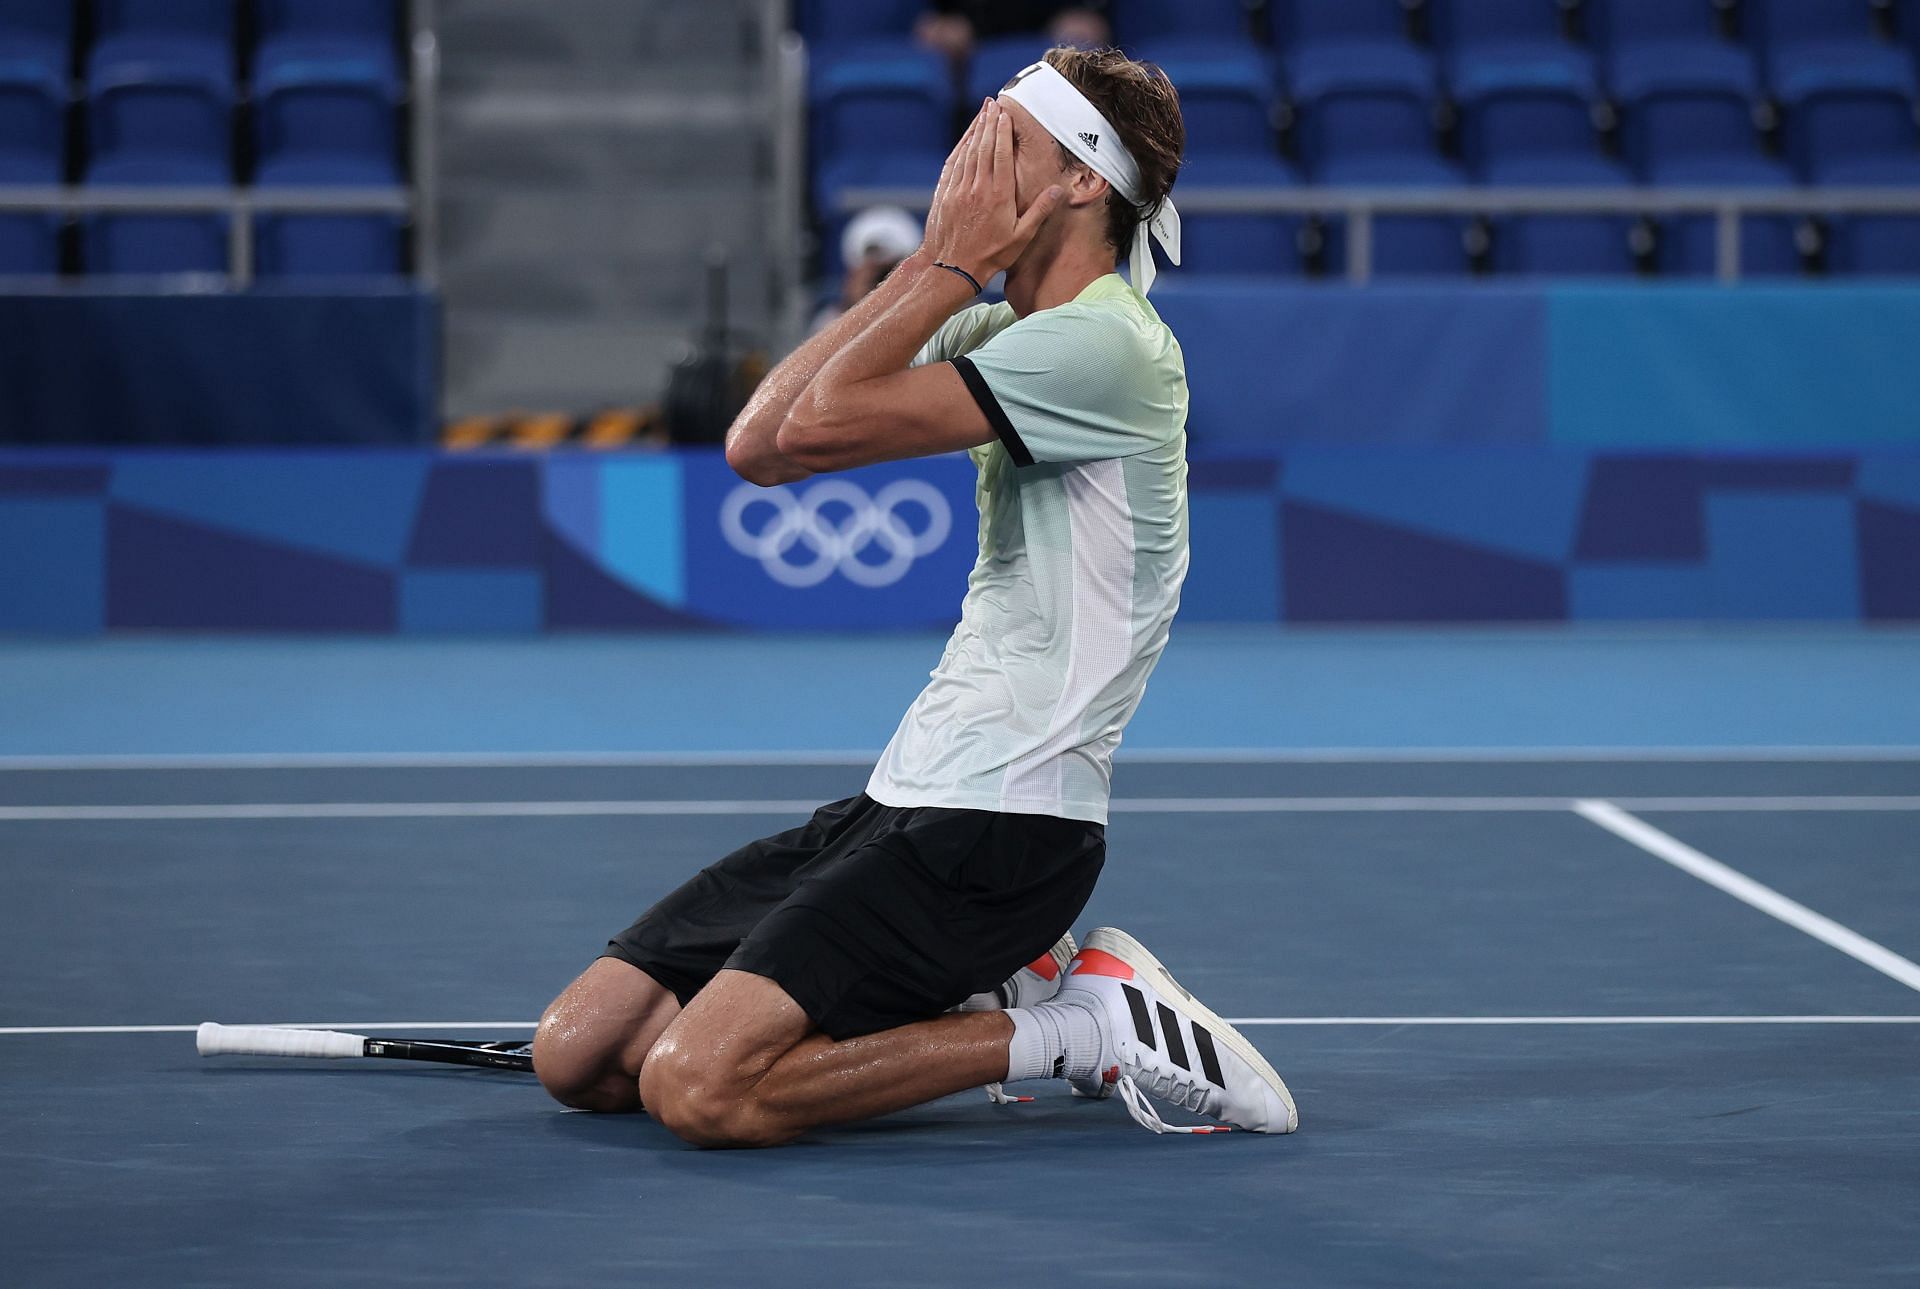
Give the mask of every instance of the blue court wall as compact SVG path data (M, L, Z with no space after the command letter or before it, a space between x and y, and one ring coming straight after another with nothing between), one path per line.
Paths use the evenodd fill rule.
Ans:
M318 293L262 285L246 292L162 292L123 294L81 286L50 291L0 294L0 444L246 445L251 444L426 444L436 439L439 366L438 301L431 293L404 286Z
M1191 392L1189 432L1196 451L1334 446L1570 446L1593 450L1754 452L1920 445L1920 285L1669 286L1633 283L1601 286L1537 285L1276 286L1169 275L1156 285L1152 300L1183 345Z
M633 629L899 629L943 627L954 619L974 552L973 471L964 457L900 463L765 491L740 482L716 453L527 455L320 450L0 454L0 631L86 634L109 630L420 633ZM1182 620L1271 623L1723 620L1920 621L1920 452L1891 450L1788 455L1594 452L1578 448L1427 447L1255 450L1194 460L1191 475L1193 561Z
M1181 340L1189 364L1193 564L1184 620L1285 623L1712 620L1920 621L1920 287L1265 287L1169 279L1152 297ZM963 457L901 463L767 491L741 483L714 452L543 455L327 447L237 450L0 450L0 631L91 633L106 630L434 632L656 628L865 630L940 627L953 621L974 553L973 472ZM239 394L209 365L193 376L214 419L302 415L242 380Z

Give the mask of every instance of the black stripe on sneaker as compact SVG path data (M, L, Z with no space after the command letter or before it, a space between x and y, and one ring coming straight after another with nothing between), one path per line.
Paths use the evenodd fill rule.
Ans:
M1143 995L1137 988L1123 983L1122 988L1127 999L1135 1026L1138 1040L1150 1050L1157 1050L1158 1046L1155 1038L1152 1021Z
M1225 1091L1226 1086L1210 1032L1196 1024L1193 1028L1195 1046L1199 1055L1205 1077L1216 1086Z
M1183 1070L1192 1070L1179 1026L1179 1020L1175 1013L1163 1003L1156 1003L1156 1008L1162 1030L1166 1037L1168 1057Z

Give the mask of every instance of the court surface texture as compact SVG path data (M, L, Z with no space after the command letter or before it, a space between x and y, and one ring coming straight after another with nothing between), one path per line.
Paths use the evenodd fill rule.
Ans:
M1154 1137L1112 1103L1084 1103L1043 1082L1031 1104L997 1108L976 1091L768 1152L697 1152L643 1117L564 1112L526 1076L395 1063L197 1057L190 1028L205 1019L479 1038L524 1036L542 1005L633 915L706 861L864 785L861 755L798 748L671 750L697 723L647 729L633 750L521 751L586 729L451 733L439 747L375 745L381 706L404 713L403 682L360 684L354 711L202 711L187 695L262 662L258 644L180 664L173 647L13 653L0 690L65 669L71 703L36 694L43 711L84 712L115 684L169 692L107 730L82 718L0 729L0 1161L0 1237L7 1285L475 1284L1912 1286L1920 1272L1920 752L1881 736L1913 701L1887 684L1913 636L1862 644L1888 668L1831 691L1830 745L1773 746L1732 685L1751 683L1754 700L1801 663L1802 637L1743 682L1676 656L1667 698L1720 686L1724 719L1691 718L1663 748L1606 748L1580 721L1578 651L1554 641L1569 719L1526 749L1520 720L1477 731L1504 746L1430 747L1439 717L1385 748L1248 747L1219 721L1142 710L1149 729L1191 731L1192 746L1151 745L1118 765L1106 874L1079 926L1124 925L1262 1049L1291 1084L1303 1121L1295 1136ZM830 683L910 692L913 679L858 653ZM1454 694L1470 641L1405 651ZM1354 685L1294 722L1335 739ZM322 694L344 664L308 657ZM864 740L866 726L792 734Z

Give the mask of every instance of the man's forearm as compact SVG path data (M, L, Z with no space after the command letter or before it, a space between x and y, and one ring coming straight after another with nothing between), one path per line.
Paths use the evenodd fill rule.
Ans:
M792 408L829 361L847 343L864 332L900 298L901 278L913 276L907 271L923 257L917 252L846 312L794 350L763 379L726 434L727 460L740 475L759 483L783 482L806 477L811 472L779 454L776 443L779 428ZM913 356L910 352L900 365L903 369Z
M803 396L827 406L848 387L863 381L903 371L941 325L973 299L973 293L965 279L934 263L931 256L917 255L898 268L888 284L898 279L894 302L885 313L872 321L833 353L822 366Z

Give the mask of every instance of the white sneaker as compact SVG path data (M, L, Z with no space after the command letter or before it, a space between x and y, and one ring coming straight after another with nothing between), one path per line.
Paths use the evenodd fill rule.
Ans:
M1150 1095L1230 1125L1259 1132L1290 1133L1298 1127L1297 1111L1285 1083L1250 1042L1181 987L1152 954L1121 930L1095 929L1070 965L1055 1004L1088 1006L1101 1025L1104 1043L1098 1081L1120 1096L1135 1121L1157 1133L1207 1133L1227 1131L1225 1126L1179 1126L1166 1123L1146 1098Z
M1065 977L1065 972L1077 949L1073 935L1069 932L1062 935L1047 953L1021 969L993 991L972 995L952 1010L962 1012L1000 1010L1029 1007L1048 1001L1054 997ZM1033 1097L1007 1095L1000 1081L984 1086L989 1099L997 1104L1016 1104L1034 1101Z

